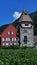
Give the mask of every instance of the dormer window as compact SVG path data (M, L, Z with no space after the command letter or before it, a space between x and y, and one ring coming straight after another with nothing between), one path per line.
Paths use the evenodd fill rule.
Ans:
M27 23L22 23L21 26L24 27L28 27L26 28L33 26L31 24Z
M25 26L28 26L28 23L25 23Z

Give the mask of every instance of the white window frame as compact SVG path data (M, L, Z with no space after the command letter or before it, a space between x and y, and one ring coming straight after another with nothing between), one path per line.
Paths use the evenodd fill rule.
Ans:
M2 38L2 41L4 41L4 38Z
M10 45L8 44L10 43L6 43L6 46Z
M7 33L10 34L10 32Z
M12 33L13 35L13 32Z
M8 32L9 36L10 34L10 32ZM12 32L11 32L12 35L14 33Z
M8 41L10 41L10 38L8 38Z
M14 38L12 38L12 41L14 41Z
M8 41L8 38L6 38L6 41Z
M9 44L12 45L12 43Z
M16 41L16 38L14 38L14 41Z

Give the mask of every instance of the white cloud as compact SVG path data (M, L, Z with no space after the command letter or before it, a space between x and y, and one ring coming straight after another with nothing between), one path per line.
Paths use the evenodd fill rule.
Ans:
M21 13L20 13L16 11L15 11L13 15L14 19L16 19L20 17Z

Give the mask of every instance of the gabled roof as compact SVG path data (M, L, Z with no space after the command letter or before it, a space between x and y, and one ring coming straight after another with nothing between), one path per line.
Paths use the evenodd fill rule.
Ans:
M2 34L5 29L11 25L16 29L12 24L8 24L6 25L2 25L4 26L0 27L0 34Z
M6 25L2 25L0 28L0 34L10 25L8 24Z
M19 22L27 21L28 22L33 22L31 18L26 10L23 10L19 20Z

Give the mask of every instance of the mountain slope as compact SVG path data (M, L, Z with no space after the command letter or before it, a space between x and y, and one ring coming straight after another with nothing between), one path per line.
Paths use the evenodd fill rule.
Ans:
M35 12L30 14L30 15L34 22L34 35L37 35L37 11Z

